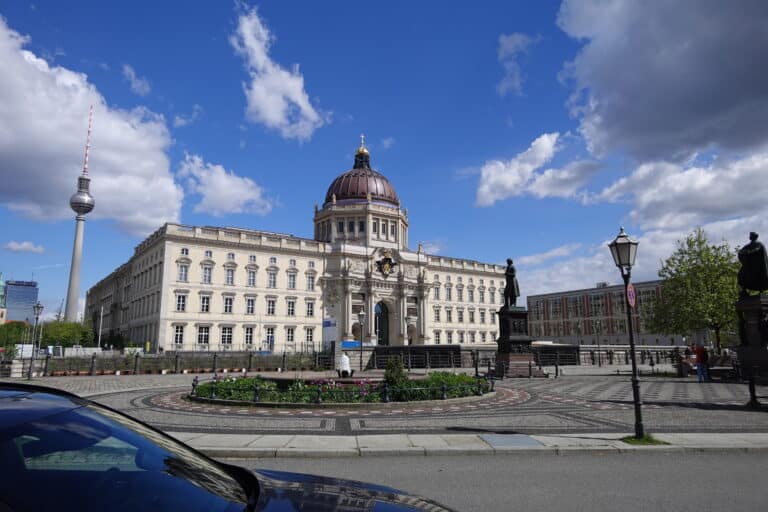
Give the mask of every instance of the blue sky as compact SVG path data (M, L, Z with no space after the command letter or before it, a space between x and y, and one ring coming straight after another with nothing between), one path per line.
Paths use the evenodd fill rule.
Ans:
M65 295L74 225L68 202L81 168L89 105L95 108L90 169L96 208L87 220L81 293L124 261L141 239L166 221L272 230L311 238L313 208L335 176L350 168L360 132L365 133L374 166L390 179L409 213L411 246L421 241L434 253L498 263L515 257L524 295L619 281L605 245L622 225L641 241L635 277L654 278L659 262L692 227L703 226L712 239L743 244L749 231L766 228L768 75L755 63L766 62L767 3L744 0L734 8L721 1L650 1L643 6L618 0L511 2L300 2L283 0L254 3L208 2L0 2L0 175L1 271L9 279L38 279L45 310L53 313Z

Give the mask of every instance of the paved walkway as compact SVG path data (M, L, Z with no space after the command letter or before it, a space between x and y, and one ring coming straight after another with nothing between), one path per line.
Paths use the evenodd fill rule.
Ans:
M170 432L172 436L211 456L225 458L320 457L429 455L489 455L516 454L548 454L565 455L571 453L613 453L662 452L753 451L768 452L768 433L715 434L687 433L665 434L654 434L655 438L670 444L665 445L639 446L628 444L620 440L631 433L606 434L602 433L561 435L555 436L514 434L510 435L488 434L417 435L411 434L346 436L209 434Z

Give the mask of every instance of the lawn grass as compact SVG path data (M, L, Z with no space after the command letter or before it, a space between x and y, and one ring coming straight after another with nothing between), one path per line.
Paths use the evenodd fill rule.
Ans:
M621 439L624 442L631 445L639 445L637 446L646 445L668 445L669 443L659 440L655 438L650 434L646 434L641 438L636 438L633 436L628 436Z

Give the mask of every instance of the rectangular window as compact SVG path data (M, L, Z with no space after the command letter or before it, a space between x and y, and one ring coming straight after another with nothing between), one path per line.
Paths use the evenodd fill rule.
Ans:
M213 257L212 252L211 250L206 250L205 253L205 257L207 258L211 258Z
M201 312L209 312L210 310L210 296L204 295L202 296L201 297Z
M311 268L315 268L315 261L310 260L308 263L308 267Z
M272 265L276 265L277 263L277 258L273 256L269 258L269 264Z
M475 321L475 312L472 310L471 309L468 313L469 317L468 321L470 322L468 323L474 323Z
M188 265L184 264L180 264L178 268L179 272L178 273L178 281L185 282L187 282L188 278Z
M233 337L233 327L222 327L221 332L221 345L231 345Z
M445 299L446 301L450 301L452 300L451 287L450 287L446 285L445 290Z
M462 302L463 300L463 289L461 288L457 288L457 301Z
M175 328L174 339L174 343L177 345L182 345L184 341L184 326L180 325L176 325Z
M249 262L251 263L255 263L256 261L256 255L249 255Z
M277 276L276 272L268 272L268 288L276 288L276 282Z
M296 275L295 273L292 273L288 274L288 289L296 289Z
M439 346L441 339L440 341L441 335L440 331L435 331L434 334L434 338L435 344L438 344Z
M225 297L224 300L224 313L232 313L233 307L233 297Z
M479 315L480 313L480 323L485 323L486 318L486 314L485 310L480 310Z
M458 334L458 342L461 344L463 344L465 340L464 333L465 332L461 331Z
M306 316L309 317L314 317L314 302L310 301L306 302Z
M440 310L439 308L435 308L434 311L434 320L435 322L439 322L441 321L440 316Z
M475 332L470 332L469 335L469 342L471 343L475 343Z
M287 315L290 316L295 316L295 301L293 300L288 300L287 303Z
M372 224L372 232L375 234L379 233L378 232L378 221L374 220Z
M289 262L289 267L295 268L296 266L296 259L290 259Z
M186 256L188 256L189 252L188 248L181 248L181 255Z
M487 333L483 332L481 334L481 342L484 343L486 342L486 334Z
M255 287L256 285L256 271L252 270L248 270L248 277L247 286L251 287Z
M359 221L358 226L358 232L361 233L365 233L365 221Z
M387 235L387 221L382 220L381 223L381 233L382 237L386 237Z
M464 321L464 312L462 309L458 309L460 310L457 310L457 320L459 323L463 323Z
M287 327L289 328L286 328L286 342L289 343L294 343L295 339L295 328L291 327Z
M495 303L495 292L491 291L490 294L490 303L493 304Z
M211 284L212 278L212 267L207 265L203 267L203 278L202 280L204 284Z
M234 285L234 269L226 269L226 284L229 285Z
M480 290L479 293L479 301L480 303L484 303L485 301L485 294L483 290Z
M266 349L272 351L274 348L274 340L275 342L274 333L274 327L266 327L265 330L265 341L267 346Z
M343 221L339 221L337 224L338 232L339 234L343 234L344 232L344 223Z
M452 322L452 310L448 309L446 309L446 322L448 322L448 323Z
M255 299L250 297L246 299L246 314L254 314L255 312Z
M446 334L446 340L448 344L452 344L453 338L453 333L450 331L449 330Z
M390 234L392 238L394 238L396 233L396 224L394 223L390 223Z
M267 299L267 315L275 315L275 308L276 300L274 299Z
M468 301L470 302L474 302L474 290L470 289L469 291L468 289Z
M305 341L308 343L313 343L314 339L314 328L307 328L305 332Z
M433 287L433 300L440 300L440 289L439 285Z
M230 252L230 253L227 254L227 259L232 261L235 260L235 253Z
M246 345L252 345L253 343L253 331L254 331L253 327L246 327L245 330L245 338L244 340Z
M308 275L307 278L307 291L314 291L315 287L315 276L313 275Z
M184 294L178 294L176 297L176 311L179 312L185 312L186 310L186 302L187 296Z
M351 234L353 234L355 225L354 221L349 221L347 227L348 232Z
M198 329L198 344L209 344L210 327L206 326L199 326Z

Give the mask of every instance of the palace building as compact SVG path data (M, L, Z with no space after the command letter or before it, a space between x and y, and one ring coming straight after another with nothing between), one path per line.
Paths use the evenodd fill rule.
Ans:
M369 345L456 344L472 347L495 346L497 335L496 313L503 302L505 266L424 253L420 243L415 251L408 246L409 218L389 180L371 167L369 150L362 143L356 152L353 168L337 176L328 187L322 207L314 206L314 239L256 230L165 224L136 247L131 258L87 291L85 315L96 333L100 331L104 340L116 335L153 351L232 350L303 351L320 349L322 343L361 339Z

